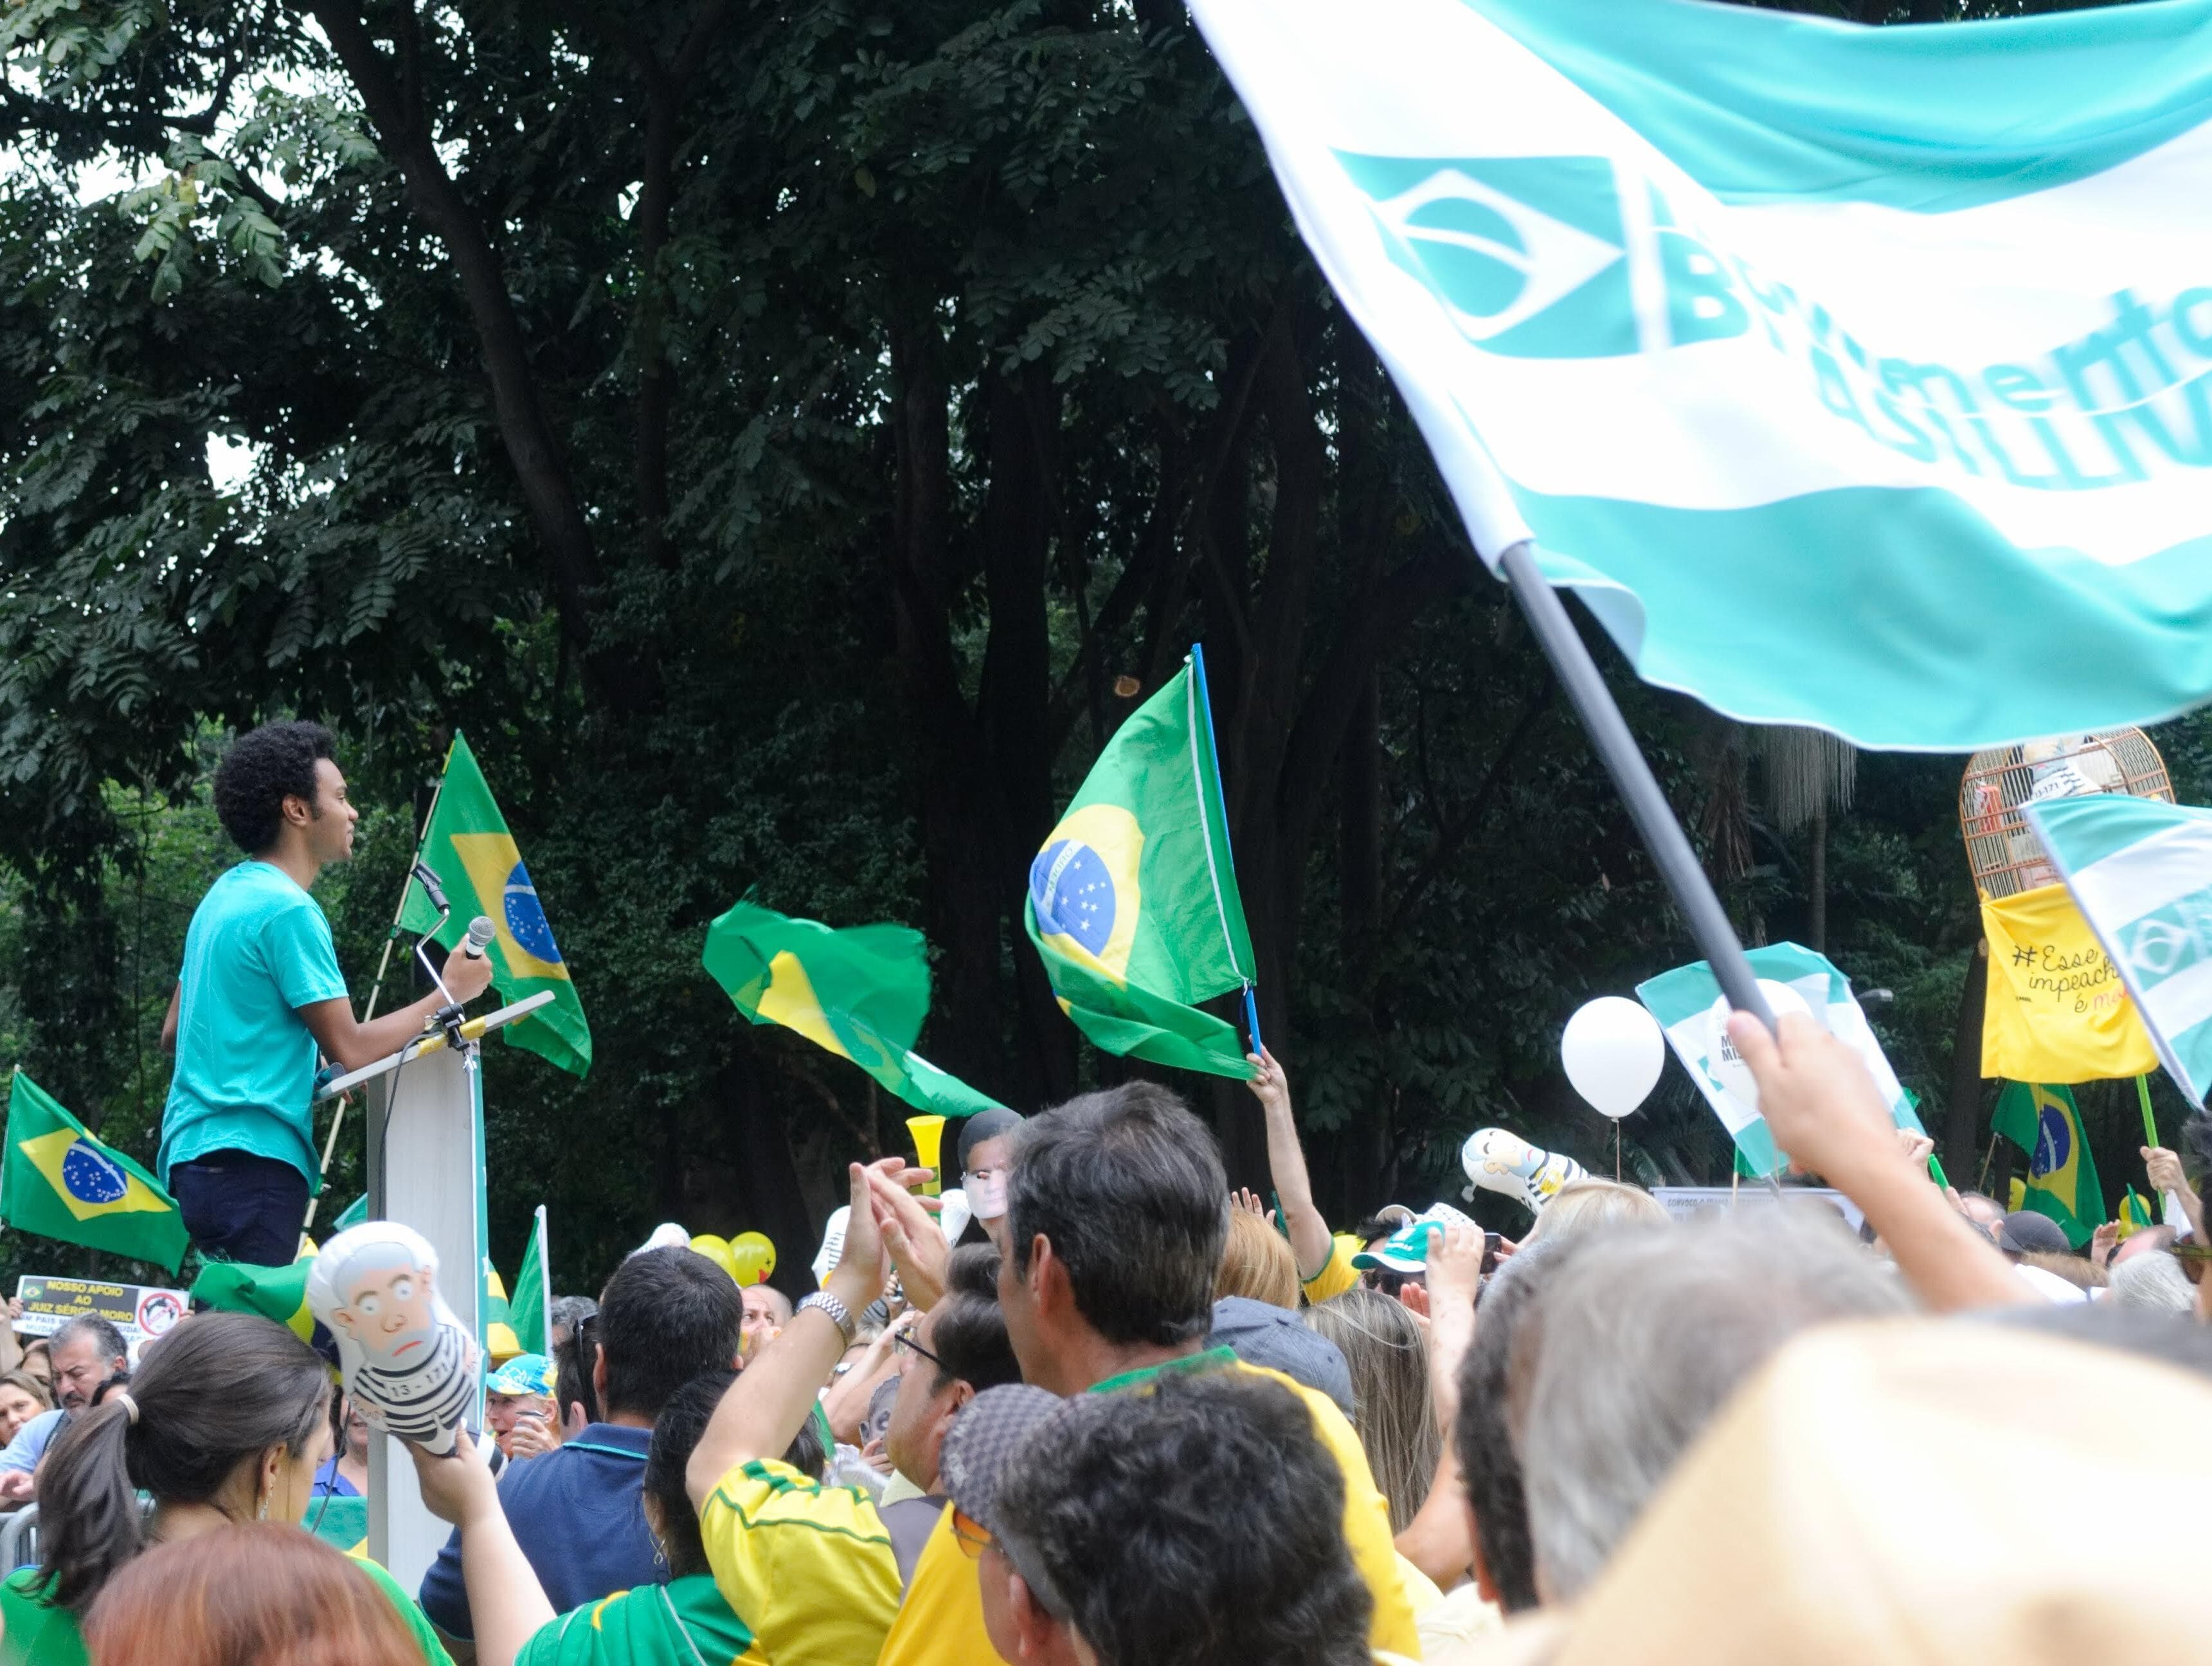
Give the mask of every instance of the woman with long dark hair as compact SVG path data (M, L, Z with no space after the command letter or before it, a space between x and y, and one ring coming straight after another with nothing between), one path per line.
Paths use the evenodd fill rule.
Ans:
M148 1349L132 1381L76 1417L53 1441L39 1473L42 1562L0 1583L0 1665L75 1666L84 1660L82 1618L113 1576L152 1543L178 1542L246 1520L300 1524L313 1493L315 1473L334 1450L329 1374L320 1357L286 1328L252 1315L214 1312L189 1318ZM449 1661L414 1601L380 1566L359 1560L349 1564L385 1592L433 1666ZM140 1507L141 1489L155 1501L150 1519Z

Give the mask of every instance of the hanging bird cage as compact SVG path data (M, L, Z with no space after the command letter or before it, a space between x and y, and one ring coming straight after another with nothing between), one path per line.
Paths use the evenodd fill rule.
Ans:
M2166 766L2155 747L2139 728L2128 727L2057 736L1974 753L1962 778L1960 801L1960 826L1974 882L1984 897L2002 898L2060 881L2061 877L2027 821L2021 807L2029 802L2097 793L2123 793L2172 803L2174 798Z

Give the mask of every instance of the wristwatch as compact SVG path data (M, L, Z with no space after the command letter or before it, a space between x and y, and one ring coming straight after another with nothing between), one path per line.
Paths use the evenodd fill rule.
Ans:
M811 1308L823 1311L836 1326L847 1347L853 1345L856 1331L856 1323L845 1303L834 1294L823 1290L806 1296L797 1305L795 1311L803 1311Z

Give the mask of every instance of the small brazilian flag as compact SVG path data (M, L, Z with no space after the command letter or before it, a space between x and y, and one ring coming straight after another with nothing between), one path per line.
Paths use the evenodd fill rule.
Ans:
M1194 659L1132 715L1113 736L1031 865L1024 920L1060 1005L1086 1037L1108 1052L1225 1076L1249 1079L1244 1045L1232 1026L1196 1008L1196 1002L1251 986L1254 958L1234 873L1201 673Z
M2011 1082L2001 1092L1993 1117L1993 1128L2030 1153L2030 1166L2021 1207L2045 1215L2063 1227L2070 1243L2078 1250L2107 1219L2098 1173L2085 1140L2078 1108L2069 1090L2065 1085Z
M507 1040L580 1077L586 1073L592 1055L590 1031L575 988L530 876L474 756L458 731L452 744L441 789L420 848L420 859L437 876L453 910L435 939L448 951L460 943L473 916L491 918L497 930L488 952L494 965L494 984L503 1001L510 1004L544 989L554 993L554 1003L504 1027ZM410 879L403 903L401 927L409 932L426 933L439 926L437 910L419 883Z
M840 929L787 916L742 900L714 921L708 932L702 963L752 1023L787 1027L860 1067L900 1099L924 1111L956 1118L1000 1106L910 1050L929 1008L929 981L926 945L921 933L903 926L880 924Z
M545 1205L538 1206L510 1303L509 1322L521 1351L550 1356L548 1318L550 1302L550 1261L546 1244L547 1217Z
M0 1162L0 1219L24 1231L159 1265L173 1274L182 1264L189 1240L177 1206L150 1173L128 1157L98 1140L20 1068L15 1072L8 1104L4 1162Z
M188 1292L196 1304L216 1310L255 1314L286 1326L303 1341L313 1341L314 1321L307 1298L307 1284L316 1261L312 1250L288 1267L266 1267L240 1262L211 1262L205 1264Z

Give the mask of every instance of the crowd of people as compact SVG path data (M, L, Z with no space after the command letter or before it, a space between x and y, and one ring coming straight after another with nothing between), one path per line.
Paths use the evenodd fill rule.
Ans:
M1516 1243L1443 1206L1395 1207L1340 1234L1316 1211L1280 1067L1256 1057L1273 1199L1231 1191L1212 1134L1168 1087L1133 1080L1025 1118L993 1112L954 1142L975 1222L951 1243L902 1160L851 1165L842 1255L797 1304L679 1246L631 1254L597 1296L555 1304L551 1355L518 1355L489 1375L483 1421L443 1458L410 1447L420 1496L453 1530L417 1590L301 1530L323 1501L367 1492L368 1430L310 1343L264 1316L197 1313L128 1362L120 1336L96 1318L70 1322L0 1378L0 1499L37 1505L36 1557L0 1584L0 1660L108 1665L274 1662L683 1666L684 1663L1079 1663L1090 1666L1676 1659L1962 1659L1993 1646L2051 1660L2132 1643L2189 1657L2212 1604L2180 1552L2021 1529L2008 1498L2188 1501L2212 1473L2212 1345L2201 1205L2175 1152L2147 1152L2148 1182L2183 1199L2190 1225L2102 1233L2078 1256L2051 1224L1934 1184L1847 1050L1794 1017L1776 1038L1740 1018L1733 1028L1778 1141L1863 1212L1856 1233L1826 1201L1747 1192L1735 1211L1680 1224L1638 1188L1585 1179L1552 1197ZM2212 1122L2189 1129L2196 1163L2212 1165Z

